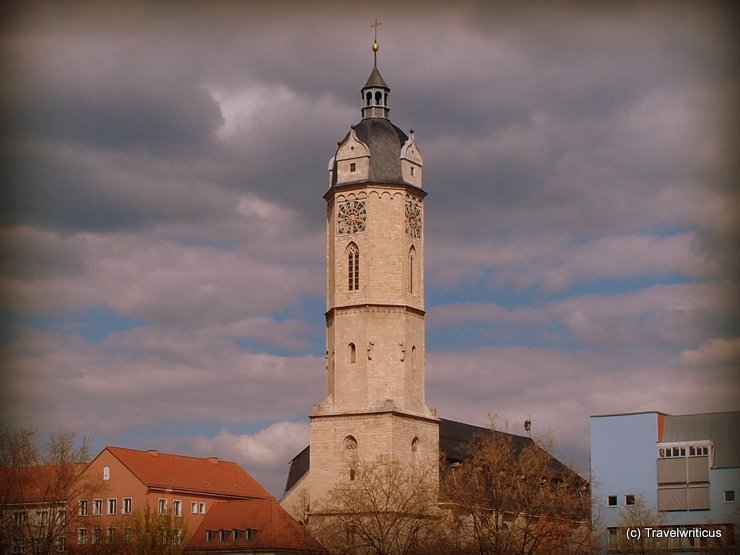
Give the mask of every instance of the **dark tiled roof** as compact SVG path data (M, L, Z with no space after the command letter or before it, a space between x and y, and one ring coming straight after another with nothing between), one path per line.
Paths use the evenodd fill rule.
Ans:
M375 183L404 184L402 176L400 154L402 147L409 138L406 134L387 119L383 118L364 118L353 128L359 140L368 146L370 153L370 164L367 182ZM336 184L336 161L333 173L333 185ZM342 143L348 138L349 134L343 138Z
M299 553L326 553L321 545L311 538L305 529L297 522L272 498L218 502L214 503L188 545L185 551L212 552L226 551L243 553L260 550L261 551ZM251 530L256 532L248 542L244 535L244 530ZM241 531L236 543L233 541L232 530ZM225 541L221 543L219 533L222 529L227 532ZM214 532L211 541L207 542L207 534L209 530Z
M480 437L484 437L490 434L495 434L502 437L508 436L513 443L514 449L516 453L520 453L523 448L534 443L530 438L499 431L495 431L491 429L453 421L440 418L439 437L440 452L444 454L449 460L456 461L462 461L468 459L469 457L466 451L466 445L472 442Z
M306 475L309 469L310 459L310 444L291 460L289 464L289 470L285 488L285 492L290 491L304 475Z
M170 489L177 491L192 491L239 498L263 498L271 496L264 488L236 463L215 459L210 459L145 451L116 447L106 447L108 451L119 460L147 487Z
M513 444L516 453L520 453L523 448L534 443L529 437L520 436L499 431L492 431L491 429L444 419L440 419L439 428L439 443L440 453L445 455L449 461L463 461L469 459L466 449L467 445L479 437L488 434L498 434L509 437ZM308 473L310 466L310 445L290 461L290 467L285 489L286 493L296 485L300 479ZM553 457L551 463L565 472L572 473L572 470Z
M387 90L391 90L390 89L382 77L377 67L378 66L374 66L372 71L363 89L368 88L383 88Z

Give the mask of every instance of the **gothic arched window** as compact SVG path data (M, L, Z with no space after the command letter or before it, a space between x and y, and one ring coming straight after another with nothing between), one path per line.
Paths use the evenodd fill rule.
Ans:
M354 343L350 343L349 346L349 357L351 365L356 363L356 347Z
M359 249L355 243L350 243L347 248L348 274L348 290L351 291L359 290L359 274L360 270L359 261L360 259L359 254Z
M415 248L412 246L409 251L408 262L409 260L409 293L414 294L415 292L415 271L416 255Z
M357 440L351 434L345 437L343 444L343 458L348 468L350 481L355 479L355 471L358 461L358 447Z
M369 90L366 95L366 106L370 106L371 104L372 98L372 94Z
M382 93L379 91L378 90L375 94L375 104L378 105L382 105Z

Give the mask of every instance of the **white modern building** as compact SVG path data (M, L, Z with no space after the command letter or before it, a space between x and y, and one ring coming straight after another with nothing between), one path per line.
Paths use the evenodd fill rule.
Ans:
M643 549L671 553L701 553L717 546L736 553L740 507L736 497L740 484L740 412L708 413L676 416L657 412L591 416L591 463L594 524L602 528L607 553L633 552L635 542L640 541Z

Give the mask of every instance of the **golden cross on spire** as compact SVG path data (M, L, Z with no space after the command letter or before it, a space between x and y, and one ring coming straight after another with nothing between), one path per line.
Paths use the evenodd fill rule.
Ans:
M374 24L371 24L371 27L374 28L374 41L372 45L372 49L374 53L374 65L377 66L377 53L379 49L379 45L377 41L377 29L382 23L378 21L376 16Z

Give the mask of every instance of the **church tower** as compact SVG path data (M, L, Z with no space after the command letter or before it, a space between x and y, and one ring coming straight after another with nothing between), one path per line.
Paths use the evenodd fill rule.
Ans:
M408 135L389 121L389 88L377 68L378 41L373 43L375 63L361 93L362 119L347 132L329 163L329 187L324 197L327 203L326 400L314 406L311 416L309 493L313 506L339 479L348 478L352 460L372 461L380 456L392 457L404 465L425 464L437 469L439 449L438 418L425 404L424 257L424 191L422 187L423 158L412 129Z

